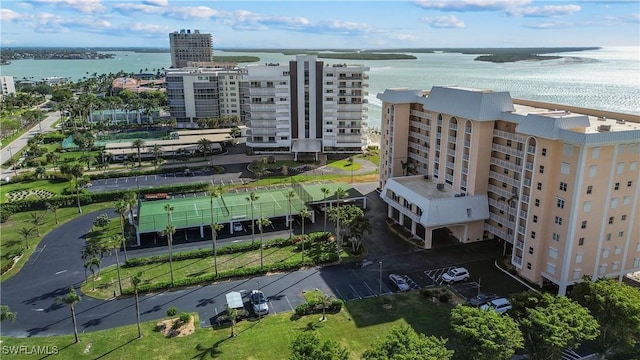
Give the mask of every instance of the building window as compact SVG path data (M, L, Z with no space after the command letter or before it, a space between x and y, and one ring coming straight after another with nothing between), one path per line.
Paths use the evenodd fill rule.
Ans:
M539 216L535 215L533 217L533 222L536 223L538 222L538 217Z
M627 182L627 186L630 187L632 186L632 181L631 180Z
M559 187L561 191L565 191L566 193L567 189L567 183L563 182L560 182L560 187Z
M634 258L633 267L636 268L640 267L640 258Z
M620 231L618 234L618 237L623 237L624 235L624 231Z
M618 204L619 198L616 197L611 200L611 208L613 209L617 208Z
M592 194L593 186L589 185L587 188L587 194Z
M534 252L534 248L533 247L529 247L529 254L533 254Z
M590 165L589 172L589 176L591 177L595 177L597 172L597 165L592 165L591 167Z
M581 229L586 229L587 227L587 221L582 221L581 225Z
M578 263L582 263L583 257L583 253L578 253L576 254L576 258L575 262Z
M552 239L555 241L560 241L560 234L554 232L552 235Z
M621 215L621 221L626 221L627 216L628 215L625 214Z
M601 264L599 273L600 275L604 275L606 273L607 265L608 264Z
M532 266L533 265L529 262L527 262L527 269L531 270Z
M614 222L614 217L609 217L608 224L613 224Z
M562 218L558 216L555 216L555 224L562 225Z
M614 253L617 255L621 254L622 250L622 247L620 246L616 246Z
M570 164L566 163L561 163L561 173L564 174L570 174Z
M599 157L600 149L599 147L595 147L594 149L593 147L592 154L592 159L597 159Z
M555 265L551 264L552 263L547 263L547 272L550 274L555 274L555 269L556 269Z
M622 174L624 172L624 168L625 164L624 162L619 162L617 168L617 172L618 174Z
M591 201L588 201L584 202L583 208L583 212L590 212L592 206L592 202Z
M542 166L539 166L539 173L544 173L544 166L540 165Z
M583 246L584 244L584 237L580 237L582 238L579 238L578 245L579 246Z
M542 190L542 185L539 181L537 184L537 190Z
M540 201L539 199L535 199L535 203L534 203L536 207L539 207L540 205Z
M505 154L505 159L506 161L510 161L510 155L509 154Z
M581 276L581 269L577 268L575 270L574 268L573 279L575 280L579 280Z
M625 205L629 205L631 201L631 196L625 196L623 199L623 204Z
M611 239L611 233L607 233L606 238L605 236L606 241L610 241Z
M614 186L614 190L619 190L619 187L620 183L618 182L616 182Z
M604 248L603 251L602 258L607 258L609 257L610 249L608 248Z
M560 198L557 198L557 207L563 209L565 205L565 200Z
M506 168L504 169L503 170L504 175L505 174L509 174L509 170Z
M537 232L533 231L531 233L531 239L535 239L536 237L536 233Z
M573 146L569 144L564 144L563 147L563 154L566 156L572 156L573 150Z
M541 151L542 156L546 156L547 154L547 150L546 148L542 148Z

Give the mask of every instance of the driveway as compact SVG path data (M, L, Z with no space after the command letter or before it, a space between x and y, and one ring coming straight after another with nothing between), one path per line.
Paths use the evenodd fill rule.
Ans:
M312 289L318 289L347 301L374 296L395 291L387 276L392 272L407 275L420 287L429 286L424 271L433 268L460 265L468 266L474 276L485 278L485 273L492 272L497 246L491 242L452 246L429 251L417 249L399 238L387 228L385 205L374 190L376 183L354 185L367 196L367 214L374 228L373 234L366 237L365 241L368 251L366 257L372 264L362 268L352 264L318 267L285 273L224 282L172 291L165 291L140 297L142 322L163 318L168 307L174 306L183 311L200 313L201 326L210 326L225 306L225 294L230 291L246 292L255 289L262 289L269 300L273 313L290 311L303 302L302 291ZM4 322L2 328L2 335L15 337L46 336L73 333L69 309L55 302L56 297L67 295L70 286L78 288L84 279L84 270L80 256L80 250L84 244L84 236L100 211L82 216L65 224L46 235L32 256L19 273L2 284L1 303L8 306L17 313L16 323ZM134 300L127 298L107 301L94 299L82 294L82 301L76 305L79 332L92 331L135 323ZM128 250L129 257L145 256L162 252L163 248L144 248ZM209 241L201 241L177 245L176 250L211 247ZM514 281L503 274L492 278L491 282L509 283ZM315 224L307 227L307 231L322 230L322 213ZM115 257L105 257L102 266L114 265ZM228 238L223 241L233 242L251 239L245 236L238 238ZM269 237L286 235L287 230L269 233ZM299 224L293 231L300 234Z

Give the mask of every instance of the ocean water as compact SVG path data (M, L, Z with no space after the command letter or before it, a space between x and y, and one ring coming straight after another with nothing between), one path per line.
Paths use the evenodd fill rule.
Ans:
M525 61L502 64L474 61L475 56L452 53L415 54L417 60L351 61L324 59L327 63L360 63L369 67L369 127L380 128L381 103L375 96L387 88L429 89L433 86L450 85L510 92L512 97L635 114L640 115L640 47L606 47L598 50L558 54L563 59L544 61ZM11 65L0 66L0 75L13 76L18 79L27 78L40 79L51 76L63 76L78 79L88 75L115 72L122 70L129 72L148 71L170 66L170 53L154 53L112 52L117 55L113 59L95 60L14 60ZM254 53L261 58L260 63L286 63L295 57L276 53ZM248 55L248 53L235 53L215 50L216 55Z

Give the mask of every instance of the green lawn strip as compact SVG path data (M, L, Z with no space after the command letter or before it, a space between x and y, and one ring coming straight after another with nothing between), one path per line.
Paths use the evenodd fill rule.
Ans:
M18 229L23 227L30 228L32 225L27 221L31 219L30 212L23 212L12 215L10 219L1 225L0 247L1 259L2 264L7 264L16 253L25 248L25 242L18 233ZM40 227L40 232L42 236L29 239L29 249L25 249L22 256L13 269L5 273L0 276L0 281L4 281L17 273L28 259L37 247L43 236L59 225L55 224L54 212L36 211L39 213L44 213L45 220L45 224ZM61 208L56 211L60 225L77 217L78 213L77 208L73 207ZM88 213L113 207L113 202L104 202L83 206L83 213Z
M126 279L123 283L123 289L131 287L129 276L142 272L142 285L170 281L170 268L168 262L159 263L125 268L121 268L121 277ZM118 290L116 266L111 266L102 270L95 283L97 288L93 291L93 284L90 273L88 280L82 285L82 291L92 297L104 299L113 296L113 291ZM174 280L201 276L214 273L213 261L212 257L173 261ZM218 272L235 269L260 266L260 250L246 252L222 255L218 255ZM295 250L295 246L288 246L280 248L264 248L264 264L268 265L283 262L301 261L301 254Z
M383 309L379 298L366 299L348 302L339 314L327 314L326 322L318 322L322 314L314 314L297 318L291 312L263 317L259 322L254 319L242 320L236 326L237 337L230 338L231 329L228 325L214 328L200 328L197 313L195 318L196 330L194 334L178 338L166 338L154 329L159 320L142 323L143 338L137 339L136 324L117 328L92 332L80 332L80 343L73 344L73 335L46 337L16 338L2 337L2 345L8 348L23 345L30 347L47 347L51 351L55 345L60 359L80 359L93 358L116 359L146 358L153 359L207 359L211 358L268 360L288 358L290 354L290 344L300 334L306 331L315 330L322 341L333 340L347 347L351 354L351 359L356 359L377 340L383 339L394 326L405 323L422 333L439 337L450 337L449 320L451 305L430 302L416 293L389 295L393 308L389 310ZM33 355L11 355L11 359L32 359ZM132 306L130 317L136 317ZM91 345L88 354L83 352ZM453 344L447 344L450 349Z
M339 160L327 163L327 166L340 170L349 171L356 171L361 169L361 164L355 161L354 161L349 164L349 162L345 159L341 159L343 160Z
M351 183L353 177L353 182L374 182L379 180L379 172L377 171L370 172L372 173L351 176L350 174L339 175L335 174L328 174L322 173L318 174L306 175L285 176L270 177L254 181L250 183L250 186L266 186L282 184L291 184L291 178L296 181L301 183L311 181L327 181L345 183ZM236 187L242 187L247 185L240 185Z
M355 157L360 158L366 160L376 165L377 166L379 166L380 162L380 157L378 153L375 153L375 154L367 156L362 155L358 155Z
M45 190L56 195L61 195L64 189L73 185L69 182L64 182L54 181L43 179L45 180L32 180L3 184L0 188L0 194L1 202L5 202L8 201L6 194L10 192L19 191L26 191L32 193L33 198L38 198L35 194L35 190Z

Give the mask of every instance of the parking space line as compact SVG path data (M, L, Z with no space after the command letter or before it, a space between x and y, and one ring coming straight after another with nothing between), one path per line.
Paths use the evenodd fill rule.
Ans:
M294 309L287 296L285 295L284 297L288 304L292 312L293 310L294 312Z
M275 308L272 303L270 299L268 302L270 304L270 308L273 314L276 315L277 315L277 311L276 313Z
M154 175L154 180L157 180L157 175Z
M118 178L116 178L115 181L116 185L118 181Z
M356 296L360 299L362 299L362 298L359 294L351 284L349 284L349 286L353 291Z
M149 180L148 179L148 177L146 174L145 176L145 181Z
M366 282L367 281L363 281L364 285L368 288L371 293L371 295L367 296L365 296L365 298L369 298L378 296L378 294L373 290L371 288Z
M345 301L347 301L349 300L345 298L337 289L336 287L335 291L338 295L338 297Z

